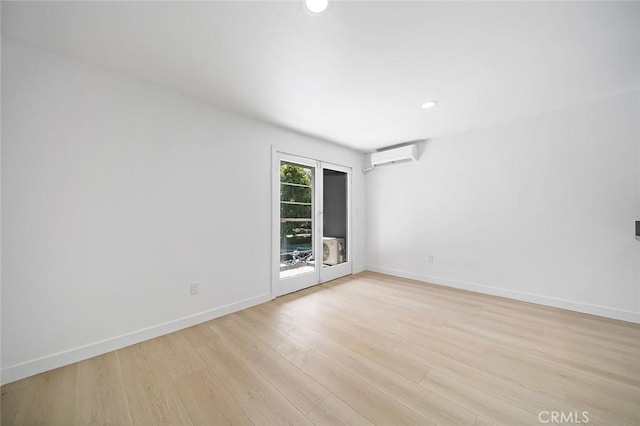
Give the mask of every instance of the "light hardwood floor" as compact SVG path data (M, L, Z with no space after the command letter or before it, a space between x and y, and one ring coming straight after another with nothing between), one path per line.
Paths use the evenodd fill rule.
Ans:
M633 324L369 273L363 273L309 289L181 331L3 386L2 391L2 425L44 424L48 425L131 424L219 425L223 424L408 425L504 425L541 424L553 415L598 425L640 425L640 325Z

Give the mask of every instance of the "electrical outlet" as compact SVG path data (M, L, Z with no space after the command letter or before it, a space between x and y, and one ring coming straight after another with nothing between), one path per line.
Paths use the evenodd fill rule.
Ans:
M433 263L434 261L434 257L433 255L429 255L428 257L428 261L429 263Z
M192 282L190 288L190 293L191 295L195 295L199 293L199 282Z

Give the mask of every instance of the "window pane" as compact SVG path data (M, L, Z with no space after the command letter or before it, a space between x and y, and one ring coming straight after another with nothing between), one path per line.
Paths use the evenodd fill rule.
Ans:
M294 202L311 203L312 199L312 192L310 187L298 186L287 184L282 184L281 187L281 195L280 200L283 201Z
M289 204L281 203L281 219L300 218L305 218L311 220L311 214L312 212L311 205L303 205Z
M282 162L280 169L280 220L281 224L280 235L280 277L289 277L314 271L315 266L313 239L313 168Z

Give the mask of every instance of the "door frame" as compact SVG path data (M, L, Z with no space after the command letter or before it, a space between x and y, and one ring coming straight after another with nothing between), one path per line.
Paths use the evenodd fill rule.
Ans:
M323 175L321 171L325 168L347 173L347 262L337 265L326 267L321 262L316 261L314 272L295 277L304 283L304 288L323 283L353 273L352 247L353 243L352 238L352 168L294 153L279 149L272 144L271 155L271 187L272 199L271 242L272 246L271 255L272 274L271 279L271 299L288 293L282 291L280 274L280 164L282 160L307 166L314 167L314 203L313 208L314 256L320 256L322 252L322 241ZM293 279L288 277L285 281Z

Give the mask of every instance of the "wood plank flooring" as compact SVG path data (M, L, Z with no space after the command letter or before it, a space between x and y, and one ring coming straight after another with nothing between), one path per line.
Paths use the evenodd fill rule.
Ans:
M255 425L526 425L552 419L553 411L566 420L599 425L640 425L640 325L410 281L367 272L312 288L184 330L3 386L1 414L2 425L220 425L224 424Z

